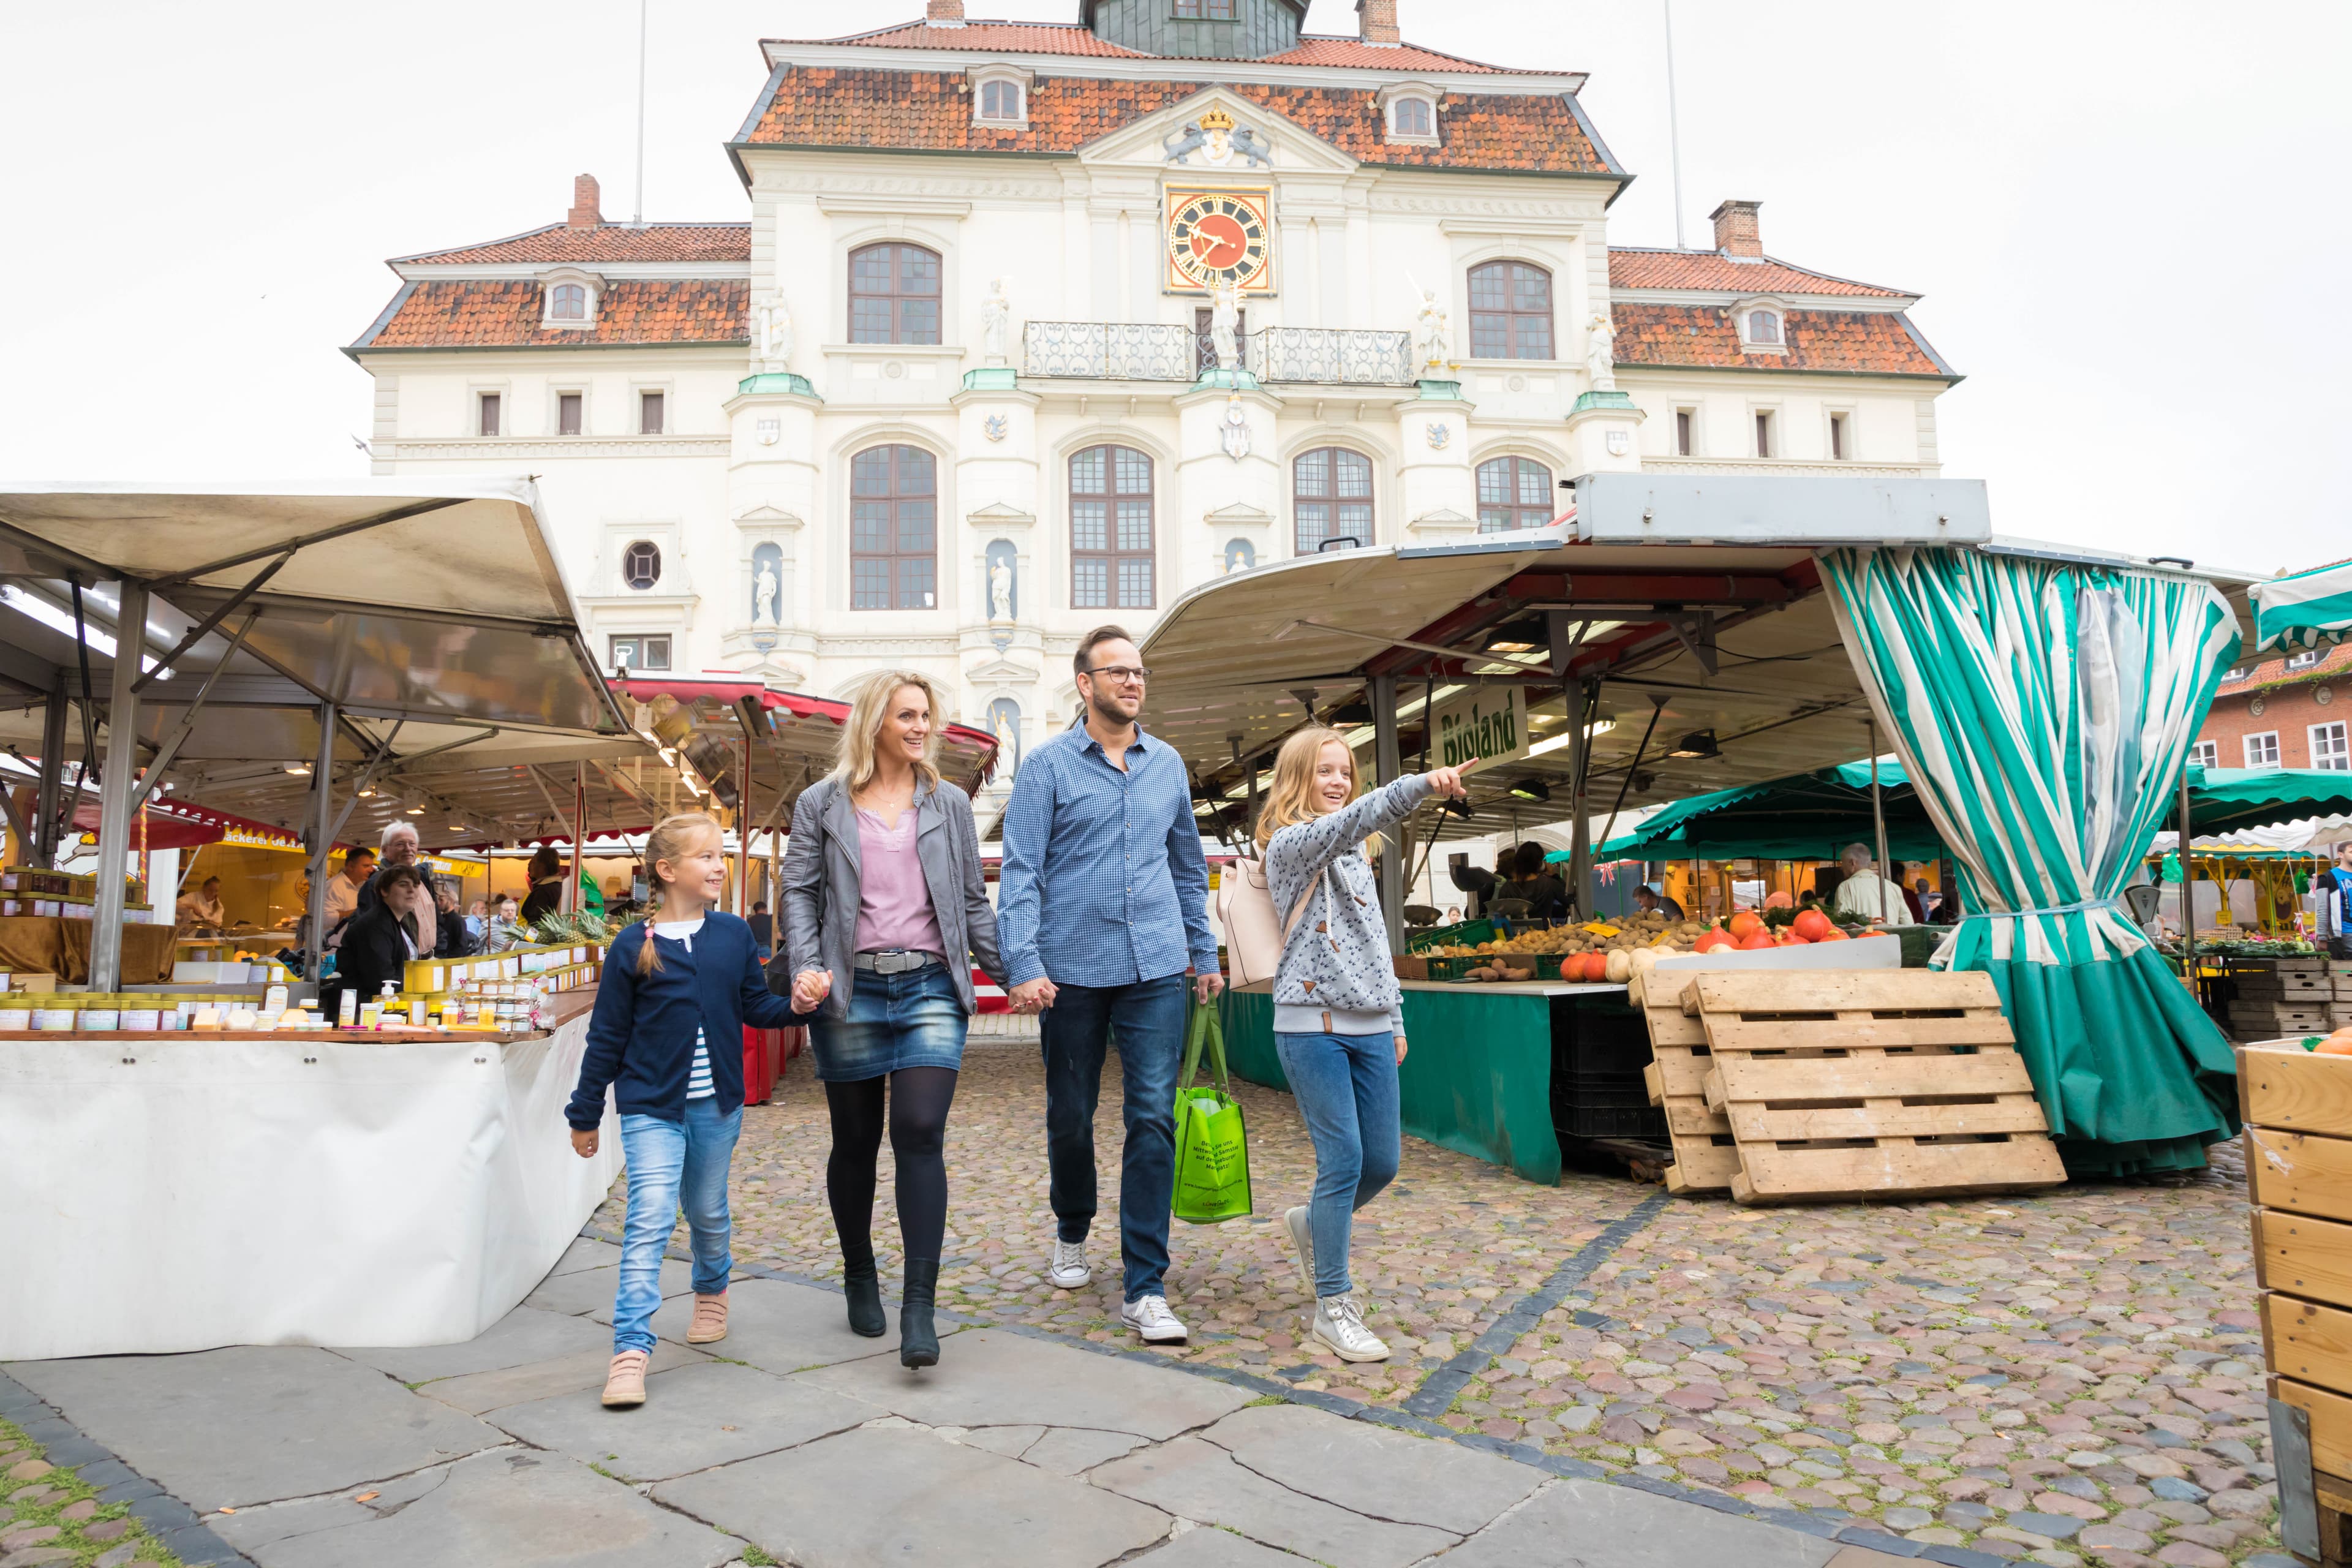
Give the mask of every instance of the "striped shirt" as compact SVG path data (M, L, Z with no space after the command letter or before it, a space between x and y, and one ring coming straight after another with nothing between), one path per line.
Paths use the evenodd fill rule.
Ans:
M1023 757L1004 817L998 919L1000 944L1011 984L1050 975L1057 984L1100 987L1218 969L1216 945L1206 919L1207 873L1184 763L1171 748L1139 731L1120 769L1079 721Z
M698 1026L696 1045L686 1098L689 1100L714 1096L716 1092L704 1032ZM699 916L691 921L657 922L651 928L657 935L679 942L690 954L692 948L692 935L702 928L705 920Z

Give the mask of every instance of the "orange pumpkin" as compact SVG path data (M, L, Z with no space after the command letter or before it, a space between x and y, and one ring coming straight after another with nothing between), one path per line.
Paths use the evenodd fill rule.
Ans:
M1847 933L1832 922L1828 922L1828 930L1821 936L1815 940L1822 942L1850 941Z
M1741 951L1769 949L1778 945L1760 924L1735 945Z
M1765 927L1759 916L1751 911L1742 910L1733 915L1727 922L1727 929L1732 938L1744 942L1745 939Z
M1834 928L1833 923L1820 910L1809 909L1800 912L1795 918L1790 928L1796 935L1810 942L1824 940L1825 933Z
M2336 1030L2322 1040L2315 1049L2315 1054L2352 1055L2352 1026Z
M1694 945L1694 951L1701 953L1725 949L1734 948L1738 945L1730 936L1720 930L1709 930L1699 937Z
M1811 945L1811 940L1806 936L1791 929L1783 931L1779 940L1780 945Z

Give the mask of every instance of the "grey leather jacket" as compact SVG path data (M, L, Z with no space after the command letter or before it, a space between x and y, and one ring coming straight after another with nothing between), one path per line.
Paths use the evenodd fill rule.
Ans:
M845 1021L855 980L856 929L860 908L860 851L856 815L846 791L830 776L803 790L794 805L780 875L783 947L790 976L822 968L832 976L832 989L822 1008L824 1017ZM987 900L972 813L968 796L953 785L919 785L916 797L917 853L959 997L968 1016L976 1010L971 963L1001 985L1006 984L998 948L995 913Z

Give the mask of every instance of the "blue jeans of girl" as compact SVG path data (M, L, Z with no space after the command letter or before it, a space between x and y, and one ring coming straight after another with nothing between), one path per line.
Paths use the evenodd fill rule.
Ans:
M725 1292L731 1269L729 1173L740 1126L741 1110L720 1115L715 1096L686 1100L681 1123L641 1113L622 1116L620 1128L629 1190L614 1321L614 1352L654 1350L656 1340L649 1322L662 1301L659 1271L681 1208L688 1223L693 1263L691 1288L701 1295Z
M1349 1267L1353 1213L1373 1199L1396 1176L1401 1154L1398 1074L1392 1034L1358 1036L1276 1032L1275 1038L1279 1058L1315 1149L1318 1169L1309 1208L1318 1298L1349 1295L1353 1288Z

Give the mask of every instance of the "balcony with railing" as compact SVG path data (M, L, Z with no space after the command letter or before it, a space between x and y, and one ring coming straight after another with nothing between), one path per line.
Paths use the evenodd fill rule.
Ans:
M1178 324L1031 321L1024 325L1023 374L1036 377L1192 382L1219 366L1213 332ZM1274 326L1234 334L1238 365L1264 383L1388 385L1412 385L1418 376L1408 332Z

